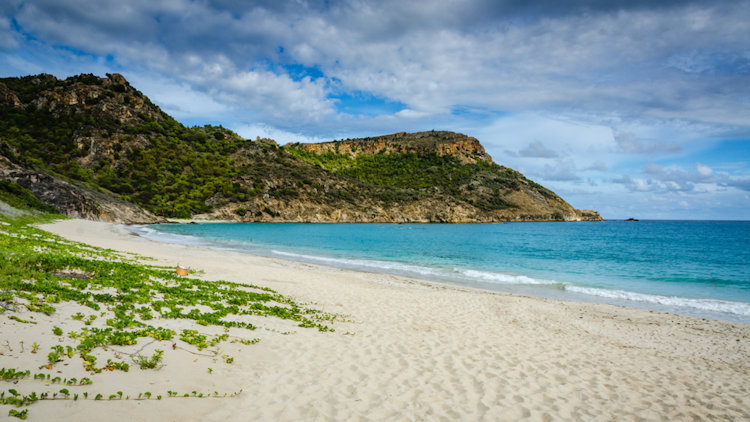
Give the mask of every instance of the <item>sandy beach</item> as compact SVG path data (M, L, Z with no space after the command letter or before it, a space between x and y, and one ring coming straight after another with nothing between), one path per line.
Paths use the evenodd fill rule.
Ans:
M252 345L224 344L221 351L235 357L231 365L187 347L172 348L172 341L143 343L144 350L165 349L165 366L157 371L108 372L93 376L92 392L136 394L143 391L213 391L239 394L233 397L202 399L83 401L41 401L30 406L29 420L190 421L331 421L386 420L402 421L623 420L750 420L750 326L598 304L565 302L462 288L379 274L364 273L196 247L156 242L133 235L119 225L81 220L65 220L40 227L50 232L86 244L152 257L154 264L169 266L183 264L200 271L198 278L246 283L269 287L306 305L338 315L329 333L271 320L250 335L262 340ZM50 317L39 314L36 326L22 326L3 319L1 367L27 367L39 364L38 356L20 351L19 340L28 348L34 338L54 340L49 328L57 324L65 330L67 309L63 306ZM217 327L199 327L208 334L220 333Z

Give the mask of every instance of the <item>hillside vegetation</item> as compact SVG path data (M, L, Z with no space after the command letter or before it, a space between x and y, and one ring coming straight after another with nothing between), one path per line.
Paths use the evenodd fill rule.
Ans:
M247 221L478 222L514 220L565 220L598 219L597 213L581 213L554 194L511 169L495 164L476 139L452 132L399 133L385 136L314 144L290 144L283 147L268 139L247 140L220 126L186 127L164 113L119 74L100 78L93 75L81 75L62 80L46 75L0 79L0 177L32 190L37 196L70 215L117 220L124 200L141 206L150 213L127 212L129 222L157 220L157 216L185 218L199 216ZM32 181L51 176L56 184L80 191L84 199L58 198L66 188L47 189Z

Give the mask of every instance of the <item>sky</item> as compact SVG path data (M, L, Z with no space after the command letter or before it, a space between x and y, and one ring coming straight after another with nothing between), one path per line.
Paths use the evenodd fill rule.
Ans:
M321 141L427 130L450 130L476 137L498 164L506 165L556 192L577 208L599 210L604 218L750 220L750 1L546 0L532 1L448 0L312 1L150 0L106 1L78 0L0 1L0 77L47 73L63 78L80 73L120 73L162 109L186 125L221 124L247 138L270 137L281 143Z

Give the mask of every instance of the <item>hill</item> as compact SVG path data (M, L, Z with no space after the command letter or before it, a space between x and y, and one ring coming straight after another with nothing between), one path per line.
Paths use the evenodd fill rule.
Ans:
M29 189L41 200L70 215L125 222L156 222L168 218L208 217L245 221L342 222L479 222L601 219L596 212L576 210L555 194L513 170L494 163L477 140L459 133L431 131L311 144L291 144L280 146L270 139L247 140L220 126L185 127L162 111L120 75L112 73L105 78L82 74L61 81L50 75L0 79L0 177Z

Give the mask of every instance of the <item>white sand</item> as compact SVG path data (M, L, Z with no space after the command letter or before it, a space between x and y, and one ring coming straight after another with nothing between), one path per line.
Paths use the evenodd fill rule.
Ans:
M166 350L166 366L158 371L113 372L94 376L89 391L106 395L121 391L132 396L144 391L165 395L165 391L243 391L237 397L218 399L167 399L159 401L45 401L29 406L29 420L185 421L436 420L498 421L513 420L750 420L750 326L597 304L564 302L458 288L384 275L355 272L228 252L155 242L129 234L120 225L68 219L42 228L76 241L154 257L162 265L184 264L206 272L199 277L264 285L319 309L345 316L348 322L334 322L335 333L326 333L269 320L264 326L274 330L232 331L233 335L262 338L256 345L222 344L222 351L235 357L233 365L171 347L172 341L146 345L144 354L158 348ZM0 357L0 366L29 367L45 359L27 352L33 340L56 341L48 327L74 323L61 315L77 311L62 307L57 317L36 316L38 325L19 324L2 317L0 343L10 342ZM80 359L74 359L71 366L80 374ZM25 353L19 353L18 340L25 339ZM220 329L201 327L203 332L220 333ZM46 357L51 342L39 349ZM1 406L3 419L9 406Z

